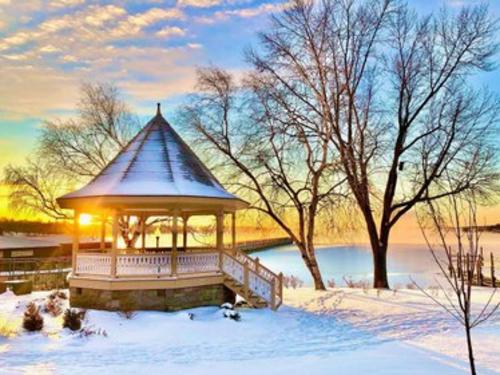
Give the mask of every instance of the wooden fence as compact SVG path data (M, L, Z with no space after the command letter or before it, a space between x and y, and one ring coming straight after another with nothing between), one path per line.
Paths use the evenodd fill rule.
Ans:
M496 274L497 267L495 262L499 262L491 251L489 255L484 255L483 247L481 248L476 260L471 254L456 255L452 255L452 260L456 263L454 267L459 276L464 272L468 272L474 275L473 281L473 285L489 287L500 287L500 281ZM450 275L452 271L452 268L450 265L449 269Z

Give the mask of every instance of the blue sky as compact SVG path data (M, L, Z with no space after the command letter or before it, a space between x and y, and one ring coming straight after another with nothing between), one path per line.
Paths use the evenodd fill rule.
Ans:
M163 101L167 116L193 87L195 67L211 64L219 65L236 72L244 70L243 49L255 42L256 31L265 27L269 13L279 10L280 1L226 0L132 1L50 0L0 0L0 169L7 163L19 162L32 150L38 127L43 120L71 115L77 101L79 84L84 81L96 81L113 82L121 89L132 109L145 120L153 113L156 101ZM427 13L445 4L451 8L477 3L473 0L413 0L409 3L420 12ZM478 84L488 84L493 90L499 90L500 73L496 71L476 78ZM493 14L500 15L500 1L492 0L489 5Z

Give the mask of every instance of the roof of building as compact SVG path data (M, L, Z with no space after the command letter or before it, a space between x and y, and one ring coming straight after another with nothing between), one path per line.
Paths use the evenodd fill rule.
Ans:
M159 103L157 113L141 130L95 178L82 188L58 198L58 202L64 207L68 207L68 201L81 198L124 197L168 197L213 198L220 199L241 200L224 189L224 188L190 148L175 131L162 115Z

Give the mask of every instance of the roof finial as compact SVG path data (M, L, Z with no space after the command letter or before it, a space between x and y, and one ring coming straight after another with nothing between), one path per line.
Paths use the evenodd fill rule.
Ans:
M158 101L157 106L157 115L161 115L161 105Z

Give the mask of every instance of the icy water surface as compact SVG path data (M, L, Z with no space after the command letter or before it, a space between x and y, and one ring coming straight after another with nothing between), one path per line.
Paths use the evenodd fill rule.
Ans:
M324 280L334 279L337 285L344 285L344 277L357 281L366 280L371 281L373 276L373 267L371 251L367 245L336 245L334 246L322 246L317 248L317 257ZM399 284L405 285L411 282L411 278L420 283L428 285L433 282L437 270L436 265L426 245L393 245L389 251L388 260L389 281L392 285ZM287 275L297 276L304 281L305 285L312 285L312 280L296 246L284 246L254 253L250 256L257 257L267 266L273 270L280 271Z

